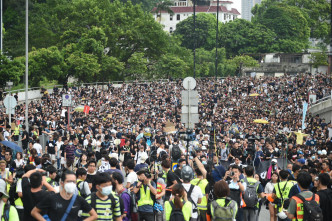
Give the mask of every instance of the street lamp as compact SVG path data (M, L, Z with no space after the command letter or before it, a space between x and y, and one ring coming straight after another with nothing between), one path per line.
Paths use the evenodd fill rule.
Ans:
M193 39L194 43L193 47L194 45L193 52L193 61L194 65L193 69L194 73L193 72L194 76L193 75L194 79L196 75L196 70L195 66L196 67L195 63L196 59L196 52L195 54L196 46L196 35L195 31L196 27L196 1L198 0L193 0L193 13L194 17L193 22L193 33L194 37Z
M12 111L10 99L9 100L8 112L9 122L10 127L11 125L11 111ZM13 82L9 81L10 82L6 82L6 85L9 90L9 96L11 96L11 90L13 86Z
M0 21L0 50L2 54L3 48L3 0L0 0L0 14L1 12Z
M29 2L30 1L26 0L26 35L26 40L25 38L26 46L26 53L25 70L25 124L27 132L29 132L28 114L28 6Z

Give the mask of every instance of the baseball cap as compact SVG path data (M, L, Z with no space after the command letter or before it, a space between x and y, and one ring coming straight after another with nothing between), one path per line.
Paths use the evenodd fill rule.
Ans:
M305 159L298 159L297 162L302 163L300 164L305 164Z
M327 155L327 152L324 148L322 151L322 155Z
M272 159L271 163L272 162L277 163L277 159Z

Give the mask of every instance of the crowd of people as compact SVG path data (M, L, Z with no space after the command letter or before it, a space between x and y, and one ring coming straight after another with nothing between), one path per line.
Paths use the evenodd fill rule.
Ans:
M197 79L199 122L193 130L187 130L185 125L181 123L181 100L182 80L172 80L165 82L135 83L116 85L54 88L52 94L45 90L41 99L31 101L28 105L28 129L25 125L25 103L17 105L11 126L3 108L0 115L0 139L20 143L22 151L13 150L3 145L0 154L0 213L5 221L21 220L102 220L189 221L224 220L253 221L258 219L262 206L270 211L270 220L328 220L332 210L331 172L332 164L332 124L307 112L303 126L302 121L304 101L310 104L309 95L316 95L316 100L330 95L332 87L331 79L325 74L299 74L294 76L252 78L248 77L232 77L221 79ZM72 95L72 108L62 107L63 94ZM269 163L263 174L258 172L264 162ZM310 202L310 210L315 212L308 213L305 201ZM288 164L280 165L280 159L286 160Z

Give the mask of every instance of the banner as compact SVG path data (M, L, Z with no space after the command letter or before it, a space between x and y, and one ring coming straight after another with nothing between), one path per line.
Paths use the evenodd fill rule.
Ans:
M271 160L269 161L261 161L259 165L256 169L256 173L263 179L265 179L267 174L267 171L269 167L271 164ZM283 158L277 158L277 164L280 169L286 169L288 161L287 159Z
M303 105L303 110L302 125L302 129L303 131L306 127L305 126L305 119L308 107L308 103L304 102Z
M89 114L90 108L89 106L85 105L83 111L85 114Z

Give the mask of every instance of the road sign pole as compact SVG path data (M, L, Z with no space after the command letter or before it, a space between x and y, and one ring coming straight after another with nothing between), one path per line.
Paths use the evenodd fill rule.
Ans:
M8 106L8 111L9 115L8 113L9 119L9 124L11 128L11 99L9 99L9 106L8 104L9 108ZM9 93L9 96L11 96L11 90Z

